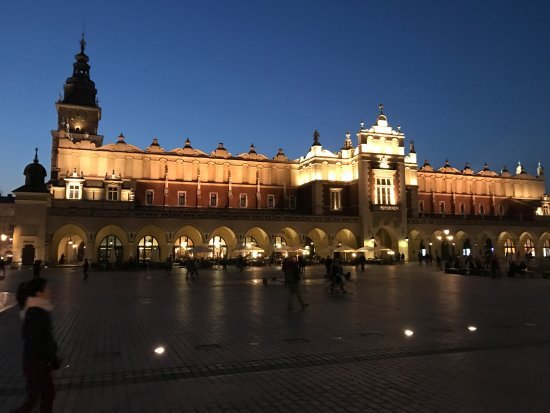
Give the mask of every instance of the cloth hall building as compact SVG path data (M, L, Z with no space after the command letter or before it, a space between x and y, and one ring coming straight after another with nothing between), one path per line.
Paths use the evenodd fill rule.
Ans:
M476 172L467 165L459 170L446 162L441 168L433 167L426 161L419 165L413 142L408 142L399 127L392 128L381 106L372 125L361 124L355 135L345 134L341 148L334 152L324 147L316 130L308 152L298 159L290 161L281 149L272 158L258 153L253 145L242 153L231 154L222 143L210 152L195 148L188 139L178 148L163 148L157 138L145 149L132 145L122 134L114 141L106 143L100 132L101 111L96 98L97 90L90 76L89 59L82 39L80 51L75 57L73 72L64 85L64 96L56 102L57 127L52 133L50 178L37 157L25 168L25 184L15 190L13 261L15 265L32 263L36 259L57 264L62 256L66 263L76 263L84 258L116 264L131 260L164 261L169 255L178 258L200 253L215 257L230 256L247 249L261 251L268 257L272 253L298 250L324 257L336 251L359 250L369 256L398 252L413 261L428 253L447 255L479 255L491 253L518 256L529 254L539 259L550 256L550 197L545 195L544 169L539 165L534 174L530 174L520 165L513 171L493 171L487 166Z

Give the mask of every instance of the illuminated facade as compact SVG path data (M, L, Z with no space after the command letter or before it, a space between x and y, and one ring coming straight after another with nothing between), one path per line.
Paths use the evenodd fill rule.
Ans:
M95 261L118 263L132 259L162 261L169 255L181 258L192 252L224 257L254 247L265 255L300 247L321 256L329 255L340 245L362 248L372 255L388 251L402 253L411 259L428 252L482 254L491 248L498 252L531 252L538 257L550 255L550 199L544 195L544 173L540 164L536 176L530 176L520 164L515 174L505 171L497 174L486 167L477 173L467 166L461 172L447 164L436 170L426 162L419 168L414 144L410 141L407 153L404 133L390 126L382 105L373 126L361 125L353 140L350 133L344 135L342 148L335 153L322 146L319 133L315 130L309 151L297 160L289 160L281 149L271 158L257 152L253 145L245 152L232 155L222 143L209 153L194 148L188 138L179 148L164 149L155 137L145 150L134 146L121 134L114 142L104 144L104 137L98 134L101 112L96 99L97 90L89 75L90 68L83 40L71 76L64 85L64 97L55 103L58 115L57 129L52 132L50 180L45 187L37 159L25 169L26 184L16 190L15 262L29 262L31 247L35 258L50 262L77 262L87 257Z

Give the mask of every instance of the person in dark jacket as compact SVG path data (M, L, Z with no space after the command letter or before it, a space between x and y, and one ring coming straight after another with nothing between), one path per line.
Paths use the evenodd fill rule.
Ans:
M18 413L31 412L40 399L40 412L52 412L55 393L52 377L52 370L59 369L60 361L57 355L57 345L54 339L52 323L50 313L53 308L50 299L50 293L47 280L43 278L35 278L21 285L17 293L17 300L21 310L21 317L23 321L22 331L23 343L23 370L27 385L27 400L13 412Z

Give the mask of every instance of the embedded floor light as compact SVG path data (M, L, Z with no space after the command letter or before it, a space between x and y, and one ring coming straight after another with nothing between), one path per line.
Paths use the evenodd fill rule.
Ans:
M414 335L414 332L412 330L408 329L407 329L405 331L404 329L404 334L408 337L410 337Z
M477 329L477 327L475 326L468 326L468 330L471 332L475 332Z
M154 352L159 355L160 355L164 353L165 352L165 348L161 346L160 346L156 348L155 347Z

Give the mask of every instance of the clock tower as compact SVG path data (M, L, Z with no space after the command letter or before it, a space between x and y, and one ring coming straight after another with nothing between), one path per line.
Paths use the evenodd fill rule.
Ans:
M64 96L56 102L56 108L58 115L58 121L57 130L52 131L52 143L51 176L54 180L58 178L57 157L57 150L60 140L67 139L74 142L88 141L97 147L102 145L103 136L98 135L98 125L101 118L101 109L96 98L97 90L94 83L90 78L90 71L89 58L85 53L86 42L83 33L80 43L80 52L75 57L72 76L67 79L64 85Z

